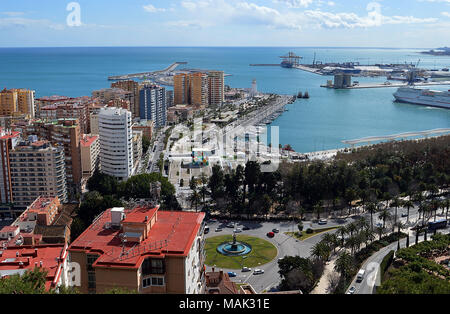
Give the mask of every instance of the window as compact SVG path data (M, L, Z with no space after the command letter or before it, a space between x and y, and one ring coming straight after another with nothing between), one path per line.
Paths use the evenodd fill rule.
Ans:
M94 255L88 254L87 257L87 267L88 271L92 271L93 269L92 265L93 265L98 258L99 257L98 255Z
M142 267L142 272L143 276L154 274L163 274L165 273L165 269L164 260L162 259L154 259L148 258L143 262Z
M143 288L146 288L152 286L164 286L165 284L164 278L162 277L151 277L143 279Z

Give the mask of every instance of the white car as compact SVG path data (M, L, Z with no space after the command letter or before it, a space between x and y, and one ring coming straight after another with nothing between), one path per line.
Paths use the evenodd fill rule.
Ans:
M264 274L264 270L260 269L255 269L253 273L255 275Z
M252 269L248 267L243 267L242 270L242 272L251 272Z
M347 292L346 294L354 294L356 290L356 289L353 285Z
M325 219L320 219L318 224L320 225L324 225L327 224L327 220Z
M242 231L242 229L240 228L236 228L234 231L234 233L241 233Z

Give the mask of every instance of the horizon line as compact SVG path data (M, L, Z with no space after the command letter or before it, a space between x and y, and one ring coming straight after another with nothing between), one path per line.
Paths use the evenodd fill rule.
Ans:
M103 46L98 46L83 45L79 46L20 46L0 47L0 49L29 49L52 48L312 48L325 49L323 48L332 49L388 49L392 50L413 49L437 49L439 48L421 47L388 47L366 46L218 46L220 45L214 46L138 46L140 45L132 46L111 46L107 45Z

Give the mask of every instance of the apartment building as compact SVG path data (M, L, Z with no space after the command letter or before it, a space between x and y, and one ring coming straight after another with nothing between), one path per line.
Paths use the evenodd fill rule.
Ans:
M198 72L200 73L195 73L190 75L190 97L189 104L194 105L198 105L202 106L207 107L209 102L209 94L208 75L205 73Z
M147 137L150 141L152 138L152 137L154 126L154 122L151 120L140 120L140 122L133 124L133 128L132 126L133 131L142 131L143 133L143 137Z
M38 196L58 196L61 202L67 202L66 169L65 164L64 151L63 146L53 147L48 140L40 141L35 137L27 141L20 142L14 149L10 151L10 162L11 180L14 208L15 212L25 210Z
M142 158L143 153L142 142L143 136L143 132L141 131L134 131L133 129L133 163L134 171L135 173L138 169L139 164Z
M45 279L45 286L46 290L55 289L62 286L70 286L72 282L71 271L68 261L68 256L67 245L63 244L33 245L19 245L27 235L20 234L8 244L7 241L0 241L4 248L0 252L0 278L17 274L23 275L26 271L32 271L35 267L47 272Z
M131 110L130 108L130 110L133 118L140 117L140 85L139 83L132 80L124 80L126 81L121 81L115 82L111 84L111 88L117 88L122 89L126 91L131 92L134 94L134 103L130 103Z
M13 89L7 90L5 87L0 93L0 116L10 116L23 115L28 118L34 118L35 114L35 91L31 90L23 89Z
M189 104L190 98L190 75L185 73L181 73L174 76L174 105L183 104Z
M165 88L157 85L151 84L146 84L141 87L140 94L140 120L153 120L156 128L160 128L166 126L167 115L166 96L166 92Z
M132 122L131 112L128 111L121 108L114 108L110 107L101 109L99 116L100 156L101 172L116 177L120 180L126 180L133 175L133 145Z
M121 287L136 291L143 294L201 294L205 292L204 254L204 213L160 211L159 206L155 208L149 207L138 207L133 209L113 208L106 211L70 245L69 249L71 261L81 265L81 282L80 289L82 293L102 293L114 287Z
M81 140L80 139L81 158L82 174L83 178L89 178L93 175L95 171L100 169L100 161L99 157L100 151L100 141L98 135L89 135L83 134Z
M9 204L13 202L12 195L11 181L10 160L9 155L11 150L15 148L20 138L20 132L7 130L0 128L0 155L1 153L0 162L0 204Z
M58 197L51 197L39 196L10 226L19 227L20 232L40 238L39 239L39 244L66 244L70 242L70 234L72 219L71 217L77 206L76 204L61 204Z
M209 71L208 74L208 83L209 101L209 105L214 106L220 106L223 104L224 100L224 72L222 71Z
M34 135L38 135L39 138L47 140L54 145L62 146L64 150L66 169L66 176L68 191L71 195L74 195L80 191L81 187L82 172L81 165L81 152L80 148L81 128L78 119L67 118L50 121L44 120L38 120L32 121L28 127L24 136Z

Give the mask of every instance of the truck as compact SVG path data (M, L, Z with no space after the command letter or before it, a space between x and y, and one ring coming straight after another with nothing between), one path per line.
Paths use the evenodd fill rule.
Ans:
M358 272L357 277L357 282L361 282L362 281L364 277L365 271L366 270L362 269Z

